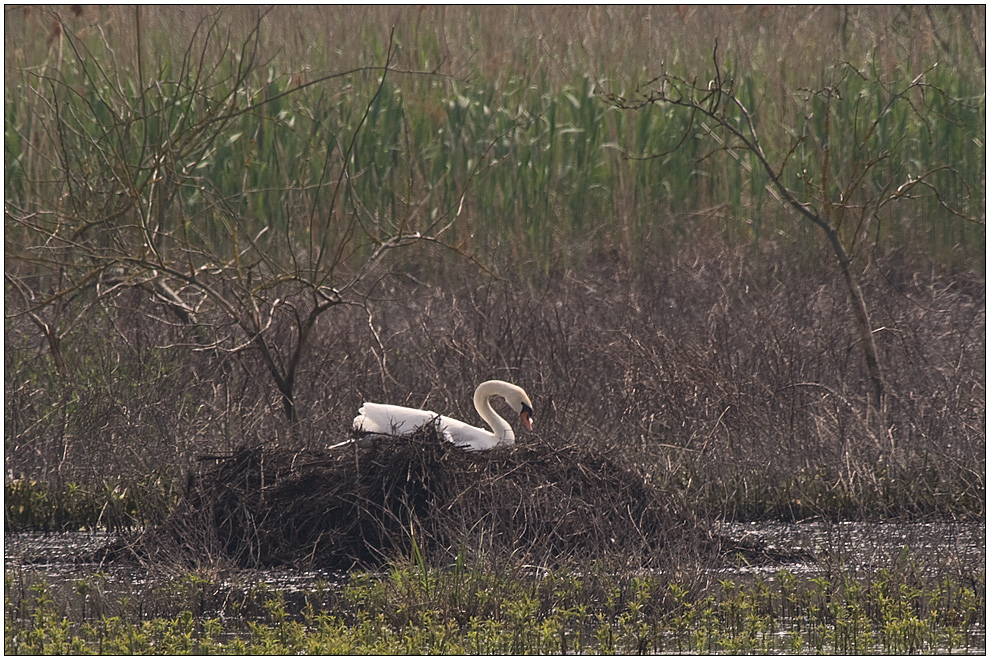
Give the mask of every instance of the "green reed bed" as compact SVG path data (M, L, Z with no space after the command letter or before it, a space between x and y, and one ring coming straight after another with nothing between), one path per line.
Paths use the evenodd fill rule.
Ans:
M425 231L453 221L450 241L482 252L501 244L518 260L547 264L557 252L573 257L588 247L616 246L627 254L696 213L715 210L712 229L744 243L769 235L806 231L767 194L767 179L751 155L724 148L691 113L654 106L623 112L604 102L603 95L632 93L654 76L668 71L689 79L714 75L710 60L716 39L691 45L694 58L707 53L708 64L634 58L594 65L575 55L547 69L491 68L480 62L437 73L406 53L436 50L434 40L398 26L390 44L388 33L367 29L348 66L335 69L330 45L315 34L304 53L270 49L279 13L251 21L241 12L202 14L195 30L139 61L115 41L134 39L134 31L106 34L93 29L59 33L60 59L16 51L6 67L6 200L25 212L48 213L51 201L67 195L72 215L128 218L127 210L112 202L118 194L138 195L161 216L156 231L162 241L190 225L203 241L229 241L232 226L280 251L309 243L315 217L332 210L332 197L343 195L342 214L360 218L361 234L336 233L340 221L319 224L339 239L375 240L398 230ZM840 53L822 67L789 69L762 48L757 31L719 46L721 72L758 121L772 163L794 162L790 187L816 186L820 166L848 173L880 159L854 192L863 200L926 173L932 185L905 203L877 210L878 239L900 243L926 239L932 252L983 255L983 226L955 216L950 208L971 219L983 216L985 84L964 32L954 33L956 52L922 51L909 40L923 25L908 23L902 29L913 57L893 60L882 51ZM146 19L133 27L146 44L160 40L158 21ZM926 87L900 100L897 90L922 75ZM837 84L829 114L814 91ZM831 130L830 157L823 161L822 142ZM838 199L838 188L808 192ZM482 12L478 31L495 18ZM31 242L18 231L7 240ZM379 89L386 60L391 68Z
M8 570L5 594L5 652L10 654L121 653L187 654L300 653L338 654L721 653L981 653L985 647L985 576L923 578L907 564L862 576L848 570L832 573L779 571L770 577L714 576L685 583L662 577L612 577L598 568L583 576L565 572L535 578L454 567L437 571L416 565L396 566L384 575L352 574L342 588L319 584L301 592L267 587L231 588L214 579L188 576L158 585L142 598L107 593L105 578L84 579L61 591L43 583L31 584Z

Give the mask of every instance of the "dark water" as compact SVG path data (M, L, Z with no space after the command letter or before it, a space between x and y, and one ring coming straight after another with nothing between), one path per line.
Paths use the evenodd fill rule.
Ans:
M811 554L812 560L764 564L754 568L740 567L724 569L728 571L772 573L784 569L794 572L814 572L822 569L823 562L856 570L872 570L895 567L896 562L911 560L920 565L943 569L954 566L962 570L986 567L986 529L984 523L820 522L794 523L727 523L716 525L716 530L729 538L757 542L772 549L798 554ZM117 572L134 573L135 567L81 563L79 558L90 554L116 539L115 535L99 532L43 533L31 532L4 536L5 569L9 571L17 569L47 574L54 581L85 576L96 570L109 576ZM278 576L275 581L290 589L320 580L337 579L340 574L316 571L269 571L245 571L264 580Z
M757 567L740 566L723 570L742 572L773 573L783 569L799 573L820 571L824 564L858 570L875 570L895 567L896 563L911 560L924 567L937 568L957 567L962 571L986 567L986 529L983 523L952 523L848 522L834 523L808 522L804 523L719 523L715 530L731 538L757 542L773 549L798 554L811 554L811 560L763 564ZM115 535L98 532L42 533L32 532L4 536L5 569L9 572L16 569L46 574L54 581L73 579L91 574L95 569L108 576L118 573L133 574L136 567L80 563L79 558L86 556L116 539ZM341 576L333 572L309 571L244 571L268 582L269 578L285 588L305 588L319 580L335 580Z

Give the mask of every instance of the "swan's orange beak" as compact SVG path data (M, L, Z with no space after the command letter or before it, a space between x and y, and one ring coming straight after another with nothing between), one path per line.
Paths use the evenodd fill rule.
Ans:
M532 419L531 420L532 410L524 409L520 414L520 418L528 432L533 430Z

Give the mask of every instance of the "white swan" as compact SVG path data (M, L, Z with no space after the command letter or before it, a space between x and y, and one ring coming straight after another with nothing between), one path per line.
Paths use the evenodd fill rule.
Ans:
M432 411L415 409L400 406L365 402L353 422L353 428L359 432L399 435L409 435L422 425L436 421L445 439L468 451L487 450L499 446L509 446L514 444L515 437L511 426L493 410L489 401L492 396L501 396L519 416L527 430L532 430L533 407L527 394L522 388L502 380L491 380L479 384L474 395L474 405L478 413L494 432L472 426L452 418L438 415Z

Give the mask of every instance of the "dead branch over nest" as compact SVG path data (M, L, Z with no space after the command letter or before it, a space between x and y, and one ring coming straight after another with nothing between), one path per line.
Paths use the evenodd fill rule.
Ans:
M320 452L290 452L269 448L242 449L230 456L210 459L190 481L185 499L166 523L145 533L130 547L142 556L193 565L223 559L244 567L285 565L337 569L374 566L397 556L410 557L416 550L433 562L448 561L461 553L471 558L512 558L526 564L549 566L599 559L642 567L663 567L674 557L707 555L714 542L695 519L636 472L620 467L606 455L585 447L554 448L538 442L485 452L465 452L444 441L434 428L424 428L409 438L376 437L372 443L356 443Z

